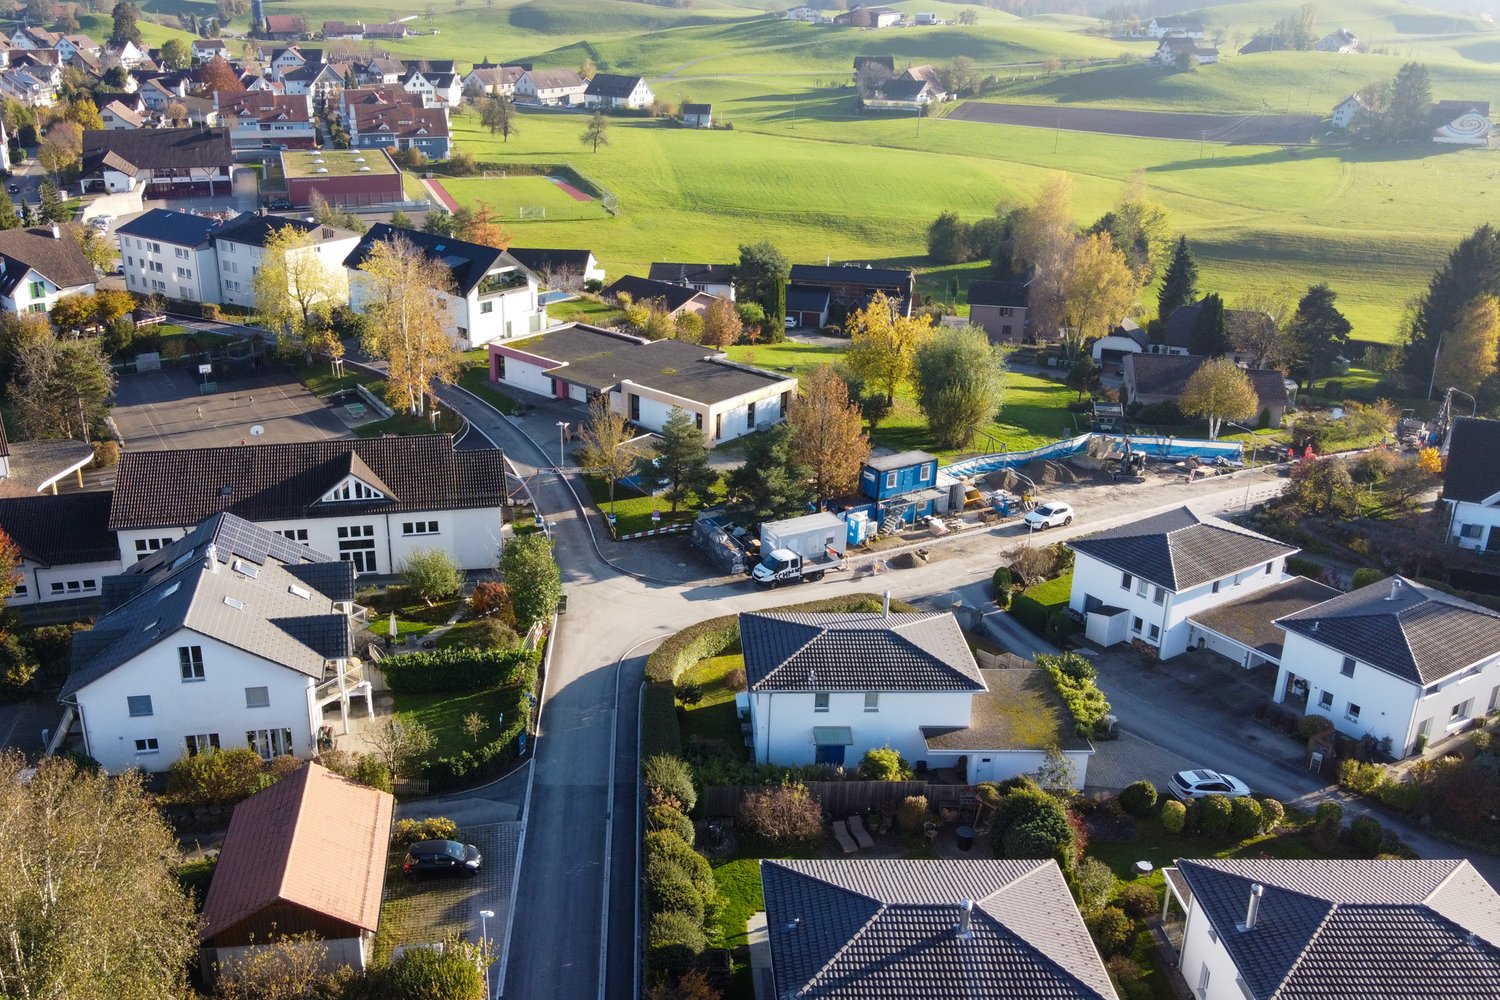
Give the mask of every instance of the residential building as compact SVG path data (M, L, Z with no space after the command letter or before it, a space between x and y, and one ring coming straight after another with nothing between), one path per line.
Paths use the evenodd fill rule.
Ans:
M857 264L827 265L793 264L790 268L789 284L807 288L825 288L829 290L831 301L849 309L863 308L877 291L883 293L896 304L903 315L910 317L915 294L913 273L910 269L880 268Z
M1202 41L1206 34L1204 24L1199 20L1178 16L1162 16L1153 18L1146 24L1146 33L1149 38L1158 39L1174 35Z
M227 514L215 514L187 535L105 582L95 628L74 637L71 670L58 699L72 710L82 731L84 751L112 773L135 767L148 771L165 771L178 759L212 749L249 746L267 760L284 753L306 758L317 752L324 708L337 703L345 732L350 698L361 695L369 702L370 688L351 670L354 569L344 562Z
M280 80L287 72L300 68L315 58L321 60L321 50L310 49L305 52L300 46L294 45L286 47L273 49L267 67L272 79Z
M288 269L295 273L302 270L301 259L322 270L329 293L324 301L331 307L349 303L348 274L342 263L360 240L358 233L295 218L246 213L213 230L210 236L218 269L222 303L252 309L256 303L254 277L260 269L266 246L272 235L288 228L313 236L311 243L288 254Z
M376 56L361 60L356 60L354 67L357 81L362 85L373 85L388 86L397 84L405 72L405 65L401 60L386 56Z
M369 961L379 920L389 849L394 801L392 794L361 785L314 763L308 764L235 806L204 903L199 936L202 946L200 967L209 970L234 964L282 939L302 935L315 939L325 951L322 965L331 971L345 965L362 971ZM329 878L330 858L337 858L338 878Z
M520 248L512 246L506 252L535 275L544 289L575 290L590 282L604 283L606 274L590 250L531 248Z
M397 87L383 87L371 90L344 91L340 96L345 126L350 133L352 147L358 149L418 149L431 159L446 159L451 149L449 118L447 107L424 107L421 95L409 94Z
M57 85L44 76L40 76L28 70L11 68L0 72L0 97L12 99L31 107L51 107L57 102Z
M1127 317L1107 334L1097 339L1092 348L1093 361L1123 376L1123 360L1125 355L1146 352L1151 346L1149 336L1134 320Z
M625 275L617 279L602 291L603 297L615 299L622 295L628 296L631 301L640 304L657 303L674 318L686 312L703 315L718 297L698 290L690 286Z
M260 153L265 150L290 149L311 149L316 145L317 131L312 115L308 96L288 96L264 92L247 92L235 93L220 91L214 94L215 107L225 125L229 127L232 149L237 153Z
M712 105L707 103L684 103L681 108L681 118L684 125L695 128L712 128L714 123Z
M195 65L201 65L210 61L216 57L228 61L231 57L229 49L221 38L195 38L192 42L192 58Z
M364 34L366 40L401 40L407 38L411 33L409 27L401 21L391 21L378 24L366 24Z
M121 42L111 41L104 46L104 57L114 59L122 66L128 70L132 70L149 61L144 51L133 42L128 40Z
M38 26L23 25L16 30L9 39L12 48L23 50L39 50L56 49L62 35Z
M29 312L46 313L61 299L69 295L95 292L97 273L71 235L54 225L47 228L0 231L0 309L12 312Z
M1146 405L1178 402L1193 375L1211 359L1196 356L1140 353L1130 353L1123 356L1123 371L1125 395L1131 403ZM1279 428L1290 399L1285 377L1279 371L1268 369L1245 369L1246 374L1257 397L1257 415L1254 419L1263 427Z
M1190 617L1189 648L1210 650L1248 669L1268 664L1280 665L1285 652L1285 632L1277 623L1281 618L1298 613L1338 596L1339 590L1297 575L1251 592L1245 596L1194 614Z
M1457 418L1445 443L1444 483L1441 498L1448 506L1448 536L1459 547L1485 553L1500 551L1500 531L1495 530L1500 523L1500 464L1494 460L1500 453L1500 421L1474 418Z
M300 15L266 15L265 20L265 37L272 40L291 40L300 39L308 34L308 27L305 19Z
M1226 331L1231 347L1222 356L1247 367L1263 367L1265 359L1261 352L1265 350L1264 345L1274 341L1275 321L1265 312L1227 308L1224 310ZM1150 353L1192 354L1193 332L1204 305L1201 301L1176 308L1168 317L1162 343L1151 345Z
M456 71L454 60L422 60L406 63L406 72L400 83L408 93L421 95L427 106L447 105L456 106L463 101L463 79Z
M584 104L584 95L588 88L588 81L572 70L556 70L530 69L522 73L515 83L515 96L518 103L541 106L577 106Z
M940 100L940 91L925 79L909 79L896 77L877 84L869 93L860 96L860 107L862 111L918 113L930 105Z
M287 189L287 197L294 209L311 207L315 195L329 205L345 207L400 204L405 202L402 173L384 148L361 148L348 150L323 149L306 151L286 151L279 154Z
M195 197L231 194L234 157L227 128L187 129L116 130L90 131L84 132L82 177L84 190L103 190L111 193L137 192L146 197Z
M735 301L734 266L724 264L653 262L647 276L653 281L682 285L704 293L731 301Z
M825 287L808 287L796 284L787 286L786 295L786 313L794 328L821 328L828 325L830 321L831 291Z
M1055 861L849 859L765 861L760 863L771 969L766 997L820 997L838 1000L921 997L925 1000L967 1000L978 997L1116 1000L1117 994Z
M865 28L889 28L899 24L902 16L900 12L889 8L877 7L855 6L850 10L832 15L832 23L836 25L844 25Z
M163 113L169 104L178 102L187 96L188 87L185 78L173 80L163 76L155 76L142 79L139 85L138 94L149 110L159 114Z
M147 120L145 115L136 111L121 101L112 101L99 108L100 115L106 130L118 130L125 129L132 130L146 127Z
M1359 40L1356 34L1347 28L1341 28L1321 38L1314 46L1314 51L1338 53L1353 53L1359 50Z
M982 327L993 344L1016 344L1035 341L1027 324L1029 296L1028 289L1029 281L1012 280L975 280L968 284L967 297L970 308L969 323Z
M783 14L783 19L813 23L817 23L823 20L826 12L818 8L806 6L797 6L786 10Z
M80 63L92 62L96 65L102 53L102 46L87 34L61 34L55 46L62 64L69 65Z
M655 100L655 96L643 77L608 73L598 73L589 82L584 94L584 107L608 110L640 110L650 108Z
M1341 733L1357 738L1389 739L1396 757L1470 727L1473 721L1500 707L1500 614L1396 575L1277 620L1286 633L1285 648L1275 690L1276 701L1302 702L1306 713L1325 715Z
M569 324L532 338L490 345L490 380L501 385L583 405L599 393L608 393L612 408L646 430L660 432L675 406L693 414L710 447L783 421L798 382L795 378L732 362L718 350L672 339L653 342L580 324Z
M350 63L340 64L318 61L305 64L284 74L281 79L286 94L290 96L306 95L314 102L325 102L336 96L345 86L345 75Z
M1183 860L1165 870L1170 934L1181 938L1178 966L1194 996L1203 1000L1275 1000L1294 997L1363 998L1383 997L1438 1000L1500 996L1500 897L1468 860L1302 860L1238 859Z
M1152 57L1153 62L1163 66L1178 68L1216 63L1218 59L1217 47L1200 45L1190 37L1174 34L1162 38L1157 49Z
M442 263L451 273L452 285L440 294L447 305L447 328L450 338L462 350L538 332L547 327L546 306L540 303L537 278L503 250L435 234L393 227L384 222L373 226L344 261L350 273L351 306L362 313L371 292L369 277L361 268L377 244L400 238L407 240L433 260Z
M463 77L463 92L506 97L514 97L516 88L516 83L525 70L518 66L498 66L485 68L475 68Z
M351 562L359 573L395 573L409 555L421 550L438 549L449 552L465 569L493 568L500 544L501 510L509 498L503 455L497 450L456 450L447 434L251 446L124 452L118 469L109 527L117 533L122 563L128 565L170 544L203 519L225 510L278 534Z
M213 234L219 223L213 218L163 209L153 209L115 228L127 290L143 296L159 294L169 299L214 303L222 302L218 263L214 251Z
M0 528L15 544L21 557L14 589L6 604L14 606L98 597L104 580L122 570L117 540L107 527L111 493L75 491L58 495L0 496Z
M1216 518L1201 518L1186 506L1094 533L1066 543L1076 553L1069 607L1085 619L1087 639L1105 647L1137 639L1155 647L1163 660L1187 650L1193 627L1188 618L1283 581L1286 559L1299 549Z

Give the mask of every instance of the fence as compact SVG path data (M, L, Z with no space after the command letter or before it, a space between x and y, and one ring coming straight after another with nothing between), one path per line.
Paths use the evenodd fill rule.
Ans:
M973 787L964 785L936 785L921 781L878 781L850 780L846 781L813 781L804 783L811 796L819 801L824 811L836 817L871 811L895 812L907 796L927 796L931 807L966 806L974 802ZM706 786L699 800L706 817L730 817L736 815L741 799L747 792L770 786Z

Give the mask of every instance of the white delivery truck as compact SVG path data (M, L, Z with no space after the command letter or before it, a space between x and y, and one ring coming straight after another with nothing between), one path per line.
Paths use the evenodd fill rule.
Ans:
M824 512L781 521L762 523L760 532L762 561L753 568L752 577L758 585L769 587L804 580L817 581L830 569L841 567L847 546L848 526L844 520L833 513Z

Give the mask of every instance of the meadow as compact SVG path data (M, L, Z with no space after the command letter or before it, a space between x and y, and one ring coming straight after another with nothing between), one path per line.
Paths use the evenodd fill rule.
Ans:
M525 175L505 178L441 178L442 187L461 205L473 208L483 199L501 220L508 224L519 221L522 208L533 218L537 217L535 209L545 209L545 222L607 219L608 214L597 200L581 201L575 199L547 178Z

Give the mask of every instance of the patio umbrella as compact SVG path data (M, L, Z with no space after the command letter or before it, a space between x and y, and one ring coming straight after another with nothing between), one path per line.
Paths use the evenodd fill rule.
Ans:
M396 614L394 610L390 613L389 624L389 633L391 645L395 645L398 637L398 628Z

